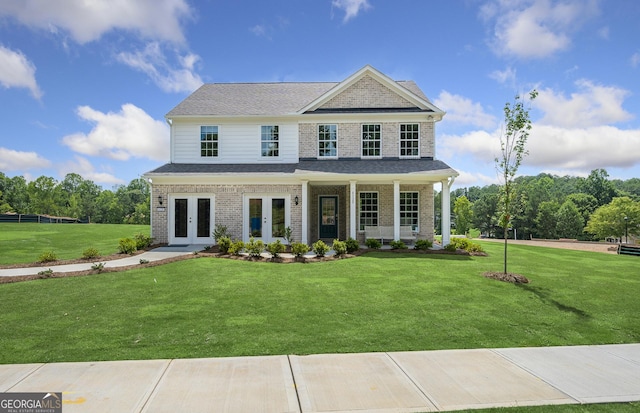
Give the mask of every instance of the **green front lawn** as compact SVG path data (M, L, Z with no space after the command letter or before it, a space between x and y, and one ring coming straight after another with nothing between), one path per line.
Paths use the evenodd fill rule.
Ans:
M500 244L484 243L490 257L402 254L377 252L346 260L308 264L281 264L208 258L194 259L151 268L89 276L42 280L0 285L0 363L176 358L280 354L302 354L620 343L640 342L639 258L635 257L510 245L511 269L531 278L531 285L517 286L483 278L484 270L500 270L502 257Z
M475 410L465 410L457 412L459 413L630 413L640 411L640 403L613 403L609 404L565 405L552 405L544 406L522 407L499 408L495 408Z
M49 224L27 223L0 223L0 265L36 262L41 254L46 251L54 251L60 260L82 258L82 252L89 247L95 247L103 255L115 254L118 250L118 239L126 237L132 237L138 233L149 234L149 225L86 224Z

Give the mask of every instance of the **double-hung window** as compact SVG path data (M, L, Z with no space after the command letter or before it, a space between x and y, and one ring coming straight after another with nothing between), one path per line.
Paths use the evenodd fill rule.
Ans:
M201 157L218 157L218 126L201 126L200 144L201 153Z
M415 158L419 157L419 124L400 124L400 157L405 158Z
M400 226L410 226L414 232L419 230L419 192L400 192Z
M261 126L261 153L262 157L279 157L279 129L277 125L273 126Z
M381 124L362 124L362 157L381 157Z
M329 124L325 125L318 125L318 157L337 157L337 125L333 124Z
M378 216L379 212L378 199L378 192L359 192L359 227L360 231L364 231L366 226L378 226Z

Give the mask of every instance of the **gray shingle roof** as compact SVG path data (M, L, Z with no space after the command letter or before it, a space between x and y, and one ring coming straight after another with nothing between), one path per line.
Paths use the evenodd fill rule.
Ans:
M421 172L430 172L452 170L447 164L441 161L430 158L414 159L383 158L378 160L347 159L327 160L301 159L299 163L277 164L188 164L168 163L148 173L149 174L234 174L279 173L286 174L310 172L360 175L361 174L401 174Z
M287 83L282 83L218 83L204 84L170 111L166 116L170 118L176 116L276 116L293 114L331 90L341 83L337 82L305 82ZM397 83L424 100L429 101L414 81L398 81Z

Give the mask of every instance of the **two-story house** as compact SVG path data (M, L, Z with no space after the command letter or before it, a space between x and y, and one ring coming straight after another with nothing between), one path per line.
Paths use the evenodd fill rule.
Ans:
M144 175L152 184L152 235L156 242L174 244L213 244L212 232L216 224L225 225L234 238L248 241L252 236L267 242L283 237L285 228L291 227L294 240L311 244L318 239L327 240L353 238L365 242L365 228L384 226L393 230L393 239L401 239L401 230L409 227L416 238L434 239L434 184L442 185L443 243L449 242L449 194L451 183L459 173L435 158L435 123L443 118L444 112L432 104L414 81L395 81L370 66L366 66L341 82L247 83L205 84L180 103L165 116L170 126L170 162Z

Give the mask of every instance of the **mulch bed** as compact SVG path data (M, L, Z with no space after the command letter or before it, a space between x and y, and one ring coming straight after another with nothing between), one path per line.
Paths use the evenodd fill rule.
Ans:
M58 265L85 263L101 263L126 257L126 254L115 254L94 259L85 259L63 260L47 263L31 263L0 266L0 269L34 267L46 267L52 269L51 273L38 274L12 277L0 277L0 284L51 278L60 278L82 276L125 271L145 267L153 267L183 260L199 258L217 258L260 262L295 263L305 263L324 262L351 258L376 250L361 249L353 253L340 256L316 257L279 257L275 258L251 257L244 255L239 256L220 253L215 245L210 249L192 254L188 254L151 262L120 267L106 267L100 270L94 269L72 272L56 272L54 268ZM467 255L486 256L486 253L471 253L461 250L454 252L442 250L427 250L397 249L395 250L377 250L382 252L419 254L428 255ZM132 255L138 255L146 251L141 249ZM160 246L154 245L147 250Z
M490 279L517 284L525 284L530 282L525 276L518 274L513 273L495 272L484 272L483 276Z

